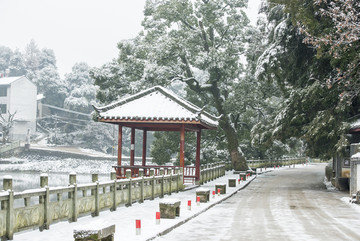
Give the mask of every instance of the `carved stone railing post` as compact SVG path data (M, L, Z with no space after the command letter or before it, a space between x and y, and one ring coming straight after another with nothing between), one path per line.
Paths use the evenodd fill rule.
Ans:
M112 211L116 211L117 204L116 195L116 185L117 181L116 183L117 178L116 175L116 171L112 170L114 171L111 171L110 175L110 179L114 181L114 185L110 187L110 191L113 195L112 198L113 204L111 210Z
M72 222L76 222L77 220L78 212L77 195L77 187L76 178L76 174L75 172L71 172L69 175L69 185L73 185L74 187L74 188L73 192L69 192L68 197L69 195L69 199L72 199L72 216L71 220Z
M127 179L131 178L131 171L132 170L128 169L126 171L126 177Z
M154 200L155 196L155 189L156 181L154 173L155 171L152 167L150 170L150 177L152 177L151 186L152 184L151 189L151 200Z
M99 186L98 175L97 173L93 173L92 176L92 182L96 184L95 188L93 189L91 189L91 195L94 196L95 207L95 211L92 214L92 216L99 216L99 209L100 211L99 202Z
M2 201L1 205L1 209L6 209L6 235L7 239L11 240L13 239L14 227L14 199L13 184L13 180L12 176L6 175L3 179L3 190L8 191L9 195L8 201Z
M204 165L201 165L200 168L200 185L204 184L205 183L204 180L204 172L205 174L204 169Z
M170 175L168 183L169 183L168 195L171 195L172 191L172 186L173 174L173 170L172 168L168 168L168 175Z
M132 206L132 188L133 182L132 184L132 179L130 176L129 180L128 189L128 204L126 205L131 206Z
M179 179L180 168L178 167L175 168L176 180L176 193L180 192L179 191L180 186L179 185L179 181L180 177Z
M92 176L92 183L96 183L98 180L98 174L97 173L93 173ZM95 195L96 191L97 190L93 189L91 191L91 195Z
M144 202L144 171L143 169L139 169L139 177L141 177L140 186L140 198L139 202L142 203Z
M111 171L110 175L110 179L113 180L117 179L116 178L116 173L113 169L113 171Z
M117 181L116 179L112 180L114 181L114 186L109 189L112 189L113 195L113 204L111 210L112 211L116 211L117 205L117 200L116 196L117 190Z
M44 221L43 225L41 225L39 229L42 231L44 229L49 229L50 223L50 217L49 212L50 214L49 205L49 194L48 179L48 175L44 173L40 175L40 186L41 188L45 188L45 196L40 196L39 199L39 203L42 204L43 204L44 212Z
M161 188L160 197L163 198L164 196L164 168L160 168L160 175L162 176L161 183Z

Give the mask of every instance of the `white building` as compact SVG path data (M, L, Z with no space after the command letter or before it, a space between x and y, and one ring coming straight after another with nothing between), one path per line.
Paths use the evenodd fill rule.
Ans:
M36 129L37 98L37 88L34 83L24 76L20 76L18 77L10 77L0 78L0 109L3 116L7 119L8 117L8 111L12 114L16 112L14 119L14 123L13 127L10 132L10 140L20 140L25 141L27 134L29 128L31 133L35 133Z

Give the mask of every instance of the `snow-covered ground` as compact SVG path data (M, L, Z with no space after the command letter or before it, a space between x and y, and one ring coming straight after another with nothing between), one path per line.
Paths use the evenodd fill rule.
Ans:
M180 224L185 222L198 215L210 208L214 207L223 200L247 185L256 177L254 176L247 181L245 181L235 187L226 187L227 193L223 195L212 197L212 193L208 203L202 203L198 206L196 203L196 188L182 192L167 195L162 199L158 198L154 200L146 200L143 204L136 203L129 207L118 207L116 211L112 212L108 211L101 212L98 217L83 217L78 219L78 222L73 223L63 222L51 225L49 230L45 230L41 232L37 230L31 231L25 231L21 233L17 233L13 236L15 241L28 240L38 241L43 240L61 241L68 240L73 240L73 230L85 225L87 226L92 225L96 226L99 222L104 222L116 225L115 240L147 240L155 237L160 233L167 231ZM180 212L180 217L173 219L161 219L160 224L156 224L156 214L159 210L159 202L169 198L176 199L181 201ZM205 188L209 188L211 192L215 189L215 184L220 183L227 183L229 178L238 178L239 174L232 174L232 172L227 172L225 176L205 184L200 187ZM141 220L141 235L136 235L135 220ZM191 200L192 205L191 210L187 209L188 200ZM220 215L222 210L218 210Z
M45 156L47 157L40 157L33 156L29 157L19 158L14 157L8 158L2 158L0 161L0 171L17 171L24 172L53 173L68 173L72 172L81 173L86 173L90 174L95 172L101 174L109 174L113 170L112 166L116 165L116 161L108 160L101 160L70 158L64 157L64 158Z
M110 158L114 156L90 149L83 148L74 146L67 146L55 145L47 144L47 139L45 138L36 143L32 143L31 146L32 149L37 149L53 151L58 151L70 153L87 155L95 157L108 157Z
M85 155L82 158L72 157L67 152L61 151L59 155L54 154L50 155L25 154L20 157L0 158L0 188L2 185L2 180L4 175L11 175L13 178L13 187L14 191L21 191L28 189L38 188L40 184L40 174L45 173L49 176L49 187L59 186L63 186L67 184L69 179L69 173L73 172L77 173L77 180L78 184L91 183L91 174L95 173L99 174L99 181L110 180L110 173L114 170L112 166L117 164L116 159L98 158L91 158L87 159ZM128 161L123 161L124 165L128 165ZM135 164L140 165L140 162L136 161ZM153 163L149 162L146 164L150 165Z
M65 157L60 158L55 156L38 156L28 156L19 158L15 157L7 158L2 158L0 161L0 185L2 188L2 180L5 175L11 175L13 178L13 191L22 191L28 189L40 188L40 174L44 173L48 174L49 180L49 186L54 187L67 185L69 178L69 172L77 172L77 182L80 184L91 182L91 173L95 173L99 174L99 180L101 181L110 180L110 173L113 169L112 166L116 164L116 161L108 160L101 160L69 158Z

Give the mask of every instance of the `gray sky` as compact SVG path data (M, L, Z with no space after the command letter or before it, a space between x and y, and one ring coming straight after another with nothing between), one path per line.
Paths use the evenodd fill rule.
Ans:
M34 39L40 49L45 48L53 49L56 56L58 69L61 76L70 72L73 65L77 62L87 62L91 67L100 66L114 58L117 57L118 51L116 45L120 40L134 38L141 29L141 22L143 18L143 9L145 0L0 0L0 44L9 47L14 50L16 47L22 52L31 39ZM250 12L249 17L255 17L260 0L249 0Z

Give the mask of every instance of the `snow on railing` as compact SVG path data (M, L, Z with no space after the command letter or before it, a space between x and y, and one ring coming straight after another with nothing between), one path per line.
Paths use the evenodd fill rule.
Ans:
M64 219L75 222L79 216L89 215L98 216L101 210L110 210L114 211L120 205L124 205L131 206L133 202L142 202L146 199L152 199L176 192L183 189L183 182L182 173L178 172L149 177L140 176L136 178L120 179L116 179L116 175L112 171L109 181L98 182L98 174L93 174L92 179L93 183L77 185L76 180L76 174L72 172L69 176L69 182L68 186L62 187L48 187L48 175L40 175L40 188L16 192L12 191L12 177L3 178L3 189L7 191L0 191L0 200L1 204L0 219L5 221L0 224L0 237L7 239L13 239L13 234L16 232L37 227L41 230L49 228L50 224Z
M135 202L142 202L146 199L154 200L157 197L164 197L164 195L184 189L183 180L183 174L179 167L165 169L161 168L158 175L154 175L151 171L149 176L144 176L144 169L139 169L137 178L131 178L129 170L128 173L128 178L118 179L116 173L112 171L109 181L98 182L98 174L92 174L92 183L86 184L77 184L76 177L76 173L69 173L69 185L61 187L49 187L48 182L48 175L40 175L40 188L16 192L13 191L13 181L11 176L5 176L3 180L3 191L0 191L0 200L1 204L0 215L0 220L4 220L0 224L0 237L6 239L13 239L13 234L20 231L37 227L41 230L49 228L50 224L63 220L67 220L75 222L79 216L89 215L98 216L101 210L108 210L115 211L119 205L131 206ZM200 184L217 178L225 174L225 165L221 164L213 164L211 165L202 166ZM192 166L187 174L194 174Z
M0 146L0 153L3 153L17 148L20 147L20 141L13 141L15 142L5 144L5 145Z

